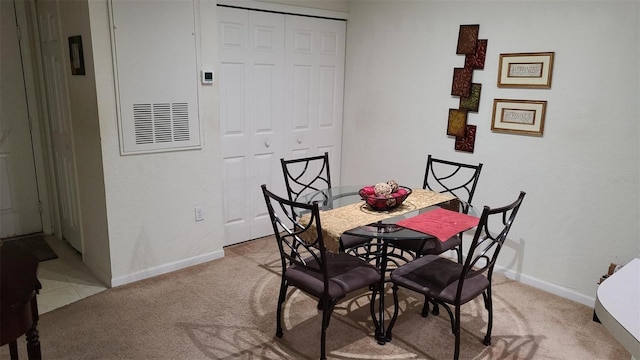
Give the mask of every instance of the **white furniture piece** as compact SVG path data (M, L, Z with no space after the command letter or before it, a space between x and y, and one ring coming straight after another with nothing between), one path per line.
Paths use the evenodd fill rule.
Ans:
M640 258L635 258L601 283L597 291L595 307L595 311L598 318L603 325L631 354L633 359L640 359Z

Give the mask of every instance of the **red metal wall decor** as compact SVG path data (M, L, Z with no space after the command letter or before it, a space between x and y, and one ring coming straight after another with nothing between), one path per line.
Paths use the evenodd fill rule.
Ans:
M454 68L451 95L464 97L468 97L470 96L472 80L473 68Z
M467 125L466 127L465 136L459 137L457 135L455 142L455 150L473 153L474 149L476 132L476 125Z
M481 92L481 84L477 83L473 83L473 71L477 69L484 69L488 40L486 39L478 39L480 25L476 24L472 25L460 25L456 54L465 55L464 68L454 68L454 71L451 90L451 95L460 97L459 109L449 109L449 114L447 126L447 135L455 136L455 150L473 153L475 145L476 131L476 126L467 124L468 116L468 112L478 112Z
M475 112L478 112L479 108L479 104L481 89L482 85L478 83L472 83L471 88L470 95L467 97L460 97L459 109L464 110Z
M461 25L459 30L459 34L457 48L457 54L470 54L475 53L478 39L479 25L475 24L476 25Z
M484 69L484 65L486 56L486 52L488 40L486 39L482 39L477 41L477 46L475 52L471 54L467 54L465 57L465 66L474 69Z
M465 136L465 134L467 123L467 111L458 109L449 109L449 114L447 130L447 135L452 135L457 137L461 137Z

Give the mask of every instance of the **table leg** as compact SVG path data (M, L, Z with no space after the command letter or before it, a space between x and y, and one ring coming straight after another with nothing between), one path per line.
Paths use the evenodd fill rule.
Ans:
M380 296L378 303L378 318L373 320L376 327L376 332L375 337L378 342L378 344L383 345L391 339L386 339L385 332L384 316L385 310L385 283L386 279L387 257L387 241L381 241L379 269L381 273L381 277L377 291L375 289L372 295L372 301L375 301L376 292L379 292Z
M31 300L31 306L33 322L32 327L27 330L26 335L28 360L39 360L42 358L41 353L41 348L39 338L39 334L37 328L39 317L37 303L37 297L35 294Z
M18 352L17 345L17 341L14 340L14 341L9 342L10 355L10 359L13 360L17 360L18 358Z

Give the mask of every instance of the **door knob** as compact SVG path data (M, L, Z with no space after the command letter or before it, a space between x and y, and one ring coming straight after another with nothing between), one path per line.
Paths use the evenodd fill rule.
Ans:
M268 148L270 147L270 142L269 141L265 141L265 147Z
M298 138L297 141L298 144L301 144L302 143L302 139L300 138Z

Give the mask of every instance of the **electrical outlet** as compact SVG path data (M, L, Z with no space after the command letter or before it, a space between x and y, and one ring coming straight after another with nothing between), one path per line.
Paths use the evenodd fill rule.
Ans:
M195 220L196 222L205 220L204 219L205 213L204 207L200 206L196 206L195 209Z

